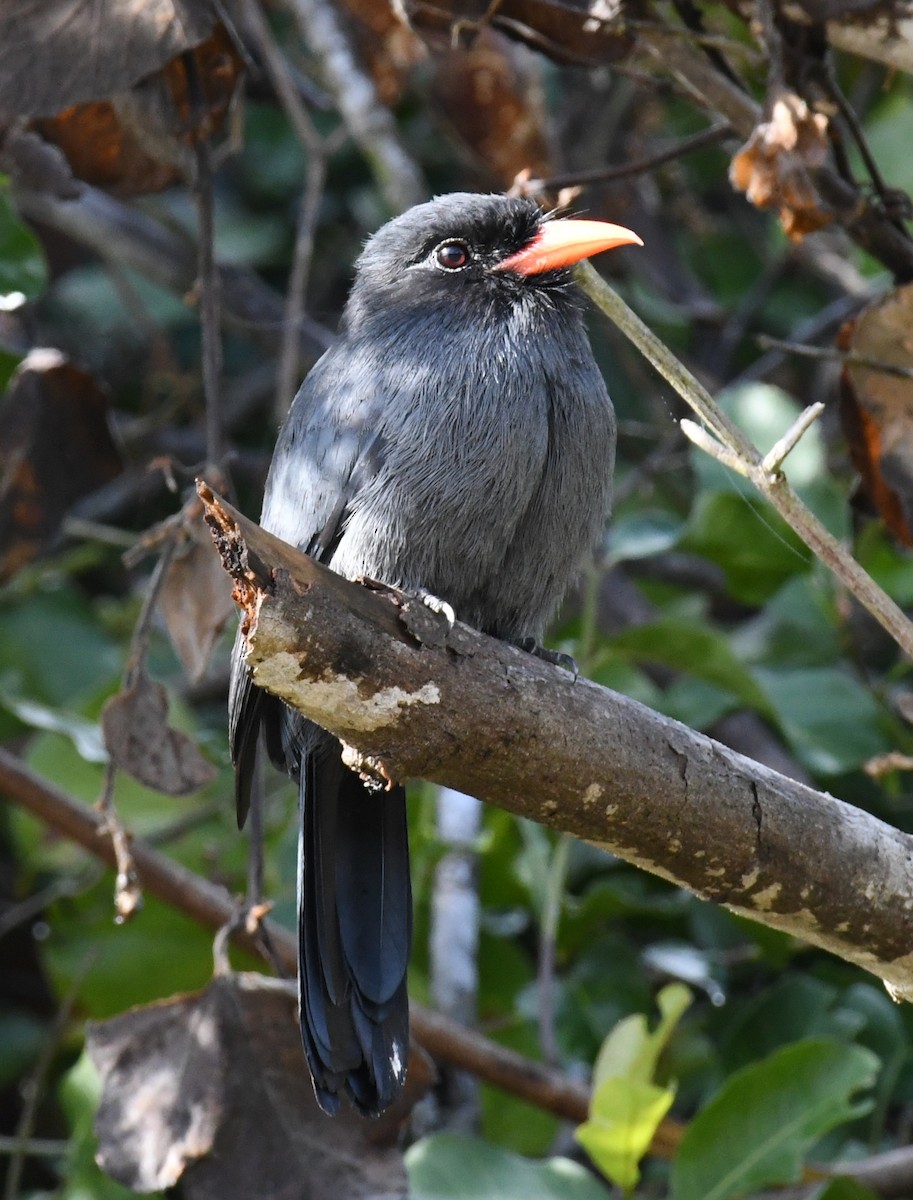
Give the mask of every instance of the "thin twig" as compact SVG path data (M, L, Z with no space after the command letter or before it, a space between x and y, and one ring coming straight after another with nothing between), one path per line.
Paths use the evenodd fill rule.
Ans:
M201 137L193 140L196 163L195 194L198 216L198 279L202 348L202 366L206 419L207 463L218 469L224 467L225 437L221 390L222 363L220 282L214 259L214 212L212 167L210 147L206 139Z
M843 351L829 347L818 347L792 341L778 339L767 335L758 335L756 341L764 351L774 349L786 353L818 360L838 362L846 366L855 366L867 368L908 380L913 380L913 368L889 362L876 356L856 351Z
M143 899L130 846L130 835L121 821L114 803L114 796L117 768L113 760L109 759L105 766L102 795L96 806L104 819L99 831L100 835L110 838L116 861L116 873L114 893L115 924L124 924L142 908Z
M764 457L762 467L767 474L772 475L780 471L786 458L796 446L803 435L825 410L825 404L817 402L803 411L788 430L782 435Z
M539 1043L545 1061L553 1065L557 1063L559 1058L555 1034L555 970L557 937L566 883L571 837L562 834L555 845L547 875L545 902L541 919L537 973Z
M305 187L300 206L292 263L285 303L285 327L277 375L276 393L278 415L284 420L298 387L300 372L298 325L305 307L305 298L314 246L315 232L326 179L326 158L322 149L317 153L310 155Z
M913 625L896 603L878 586L792 490L782 473L766 471L760 454L745 436L716 405L709 393L623 301L588 262L576 268L578 281L593 301L638 348L699 416L725 453L727 464L750 479L805 543L895 640L907 656L913 658ZM704 447L712 454L712 438Z
M25 1157L63 1157L67 1155L70 1145L69 1140L42 1138L22 1138L0 1135L0 1154L13 1155L21 1154Z
M646 173L704 147L717 144L729 136L733 136L733 131L727 121L722 121L702 131L680 140L673 145L646 157L622 165L568 173L541 179L529 179L515 184L513 188L525 194L559 190L566 187L581 186L598 183L609 183Z
M359 62L347 36L340 8L329 0L286 0L286 5L296 20L306 43L318 59L326 85L333 94L340 114L374 174L379 188L390 208L398 213L427 198L429 190L420 170L401 141L393 116L380 100L374 82Z
M89 953L77 970L69 989L50 1027L45 1041L34 1067L21 1089L24 1100L14 1139L17 1144L11 1152L4 1191L4 1200L14 1200L19 1194L19 1187L23 1168L40 1103L43 1096L47 1078L73 1012L81 985L97 959L97 953Z
M242 12L248 31L253 38L270 82L299 140L310 152L319 152L322 147L322 138L312 121L302 100L288 61L276 41L258 0L243 0Z
M124 690L133 685L144 668L152 625L153 614L170 565L181 539L184 517L182 511L180 523L171 525L170 535L164 541L162 550L148 583L141 610L132 634L130 648L124 673L123 684Z

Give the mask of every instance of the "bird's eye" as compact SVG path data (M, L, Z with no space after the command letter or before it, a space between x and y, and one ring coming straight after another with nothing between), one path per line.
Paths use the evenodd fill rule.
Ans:
M465 266L469 261L469 253L466 245L458 241L446 241L435 249L435 260L437 265L447 270L457 270Z

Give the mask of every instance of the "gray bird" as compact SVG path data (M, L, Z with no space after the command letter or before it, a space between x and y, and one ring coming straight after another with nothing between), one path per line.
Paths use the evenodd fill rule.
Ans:
M339 339L308 374L281 429L267 480L261 526L351 579L368 577L449 605L459 619L487 633L535 649L581 560L593 549L609 511L616 435L613 409L588 343L569 265L599 251L640 240L633 232L608 223L547 218L531 200L457 193L419 205L383 226L360 256ZM363 1114L377 1115L389 1106L404 1083L408 1053L407 977L412 914L404 788L374 791L342 764L338 740L253 684L238 636L232 668L230 728L239 822L244 823L261 735L272 760L298 782L301 812L298 897L300 1025L317 1098L326 1112L338 1112L342 1091Z

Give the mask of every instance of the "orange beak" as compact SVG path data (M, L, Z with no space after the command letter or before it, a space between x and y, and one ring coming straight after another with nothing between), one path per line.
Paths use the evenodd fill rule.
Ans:
M496 269L513 271L523 275L533 275L569 266L583 259L612 248L628 244L643 245L641 238L625 227L600 221L569 219L556 219L543 223L538 234L527 247L498 264Z

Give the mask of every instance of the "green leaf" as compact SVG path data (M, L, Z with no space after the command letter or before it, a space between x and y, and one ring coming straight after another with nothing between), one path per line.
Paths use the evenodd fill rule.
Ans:
M31 231L19 218L10 201L8 187L0 179L0 295L21 292L28 299L34 299L44 291L47 283L47 270L44 255L39 241Z
M879 1059L865 1048L824 1039L811 1039L784 1048L759 1063L738 1071L688 1127L672 1172L674 1200L721 1200L769 1186L794 1182L800 1179L805 1154L824 1133L868 1110L868 1102L852 1103L850 1097L859 1090L873 1086Z
M629 1193L639 1182L640 1174L638 1164L648 1149L656 1130L670 1108L675 1096L675 1089L632 1079L612 1078L604 1081L593 1094L592 1109L599 1116L582 1123L575 1131L575 1137L602 1173L614 1184Z
M24 724L32 728L59 733L69 738L82 758L88 761L97 763L106 762L108 758L104 745L100 727L97 723L73 713L43 705L36 701L8 695L0 696L0 704L15 715Z
M871 691L848 670L840 667L773 669L757 667L754 674L792 747L809 769L824 774L838 774L855 769L868 759L892 748L881 726L884 716Z
M608 1080L621 1077L642 1082L651 1082L655 1074L657 1061L682 1015L692 1003L692 996L688 988L681 984L669 984L658 993L657 1002L661 1018L656 1030L650 1033L645 1014L634 1014L619 1022L606 1038L594 1065L594 1085L597 1089Z
M476 1139L449 1134L437 1134L417 1142L406 1152L405 1161L409 1177L411 1200L480 1200L491 1196L502 1200L604 1200L608 1200L608 1191L584 1167L564 1158L555 1158L541 1162L526 1159Z
M764 604L790 577L807 571L811 553L789 526L770 505L750 494L746 484L744 493L703 492L698 495L681 548L698 553L718 564L725 573L728 590L735 599L750 605Z
M650 624L630 628L612 639L613 649L624 652L638 660L651 662L689 673L696 678L727 692L749 707L769 712L769 706L764 693L752 674L732 651L723 635L696 621L667 616Z
M0 346L0 391L5 390L12 376L22 359L24 355L14 353Z
M574 1135L606 1177L626 1191L633 1189L639 1181L638 1165L675 1096L675 1088L658 1086L652 1082L658 1059L679 1020L693 1000L690 991L681 984L671 984L662 989L657 998L661 1019L655 1031L650 1032L644 1014L634 1014L620 1021L605 1039L594 1068L594 1091L588 1120L578 1127Z
M678 516L660 510L634 513L618 517L612 522L609 532L609 549L611 562L640 559L663 553L675 545L682 531L682 523Z

